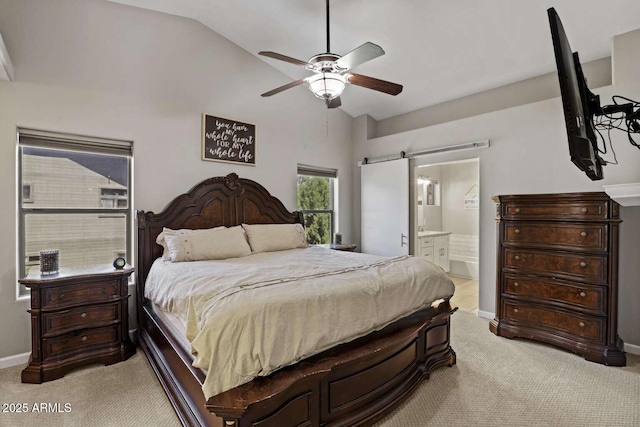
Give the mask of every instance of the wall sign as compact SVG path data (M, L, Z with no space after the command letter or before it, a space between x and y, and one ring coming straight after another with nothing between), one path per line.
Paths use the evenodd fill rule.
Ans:
M224 118L203 114L202 121L202 160L228 162L254 166L256 163L256 152L255 125Z
M479 209L479 189L478 185L474 184L467 192L464 196L464 209L475 209L475 210Z

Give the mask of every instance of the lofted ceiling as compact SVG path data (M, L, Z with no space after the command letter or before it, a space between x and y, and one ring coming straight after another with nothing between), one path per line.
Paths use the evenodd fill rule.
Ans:
M331 0L331 51L342 56L367 41L380 45L386 51L385 55L355 68L354 72L404 85L404 91L396 97L351 85L342 94L342 110L355 117L366 113L379 120L554 71L555 65L546 9L554 6L562 20L573 50L579 51L582 63L610 56L613 36L640 28L640 0L404 0ZM109 0L115 2L195 19L295 80L308 76L309 72L293 65L256 55L259 51L268 50L306 61L312 56L326 51L325 0ZM275 97L287 98L284 92L269 99L278 102ZM289 91L305 91L304 85ZM282 85L289 83L287 77L283 76ZM263 93L274 88L264 86Z

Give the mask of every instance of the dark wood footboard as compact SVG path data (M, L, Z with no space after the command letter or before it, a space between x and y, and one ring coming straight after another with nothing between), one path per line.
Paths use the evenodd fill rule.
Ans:
M176 353L171 337L162 331L162 327L152 326L158 320L150 313L151 327L143 330L140 337L142 346L183 424L193 426L248 427L327 426L362 426L371 425L397 406L435 369L442 366L454 366L457 357L450 346L450 315L456 310L444 301L439 306L420 311L381 330L347 344L336 347L265 377L212 397L205 404L201 389L202 373L190 366L190 357Z

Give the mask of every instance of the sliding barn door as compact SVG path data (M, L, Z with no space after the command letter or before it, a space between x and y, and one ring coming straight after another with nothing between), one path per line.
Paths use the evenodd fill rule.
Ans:
M361 170L361 246L362 252L371 254L388 256L407 255L409 248L409 159L400 159L396 160L362 165Z

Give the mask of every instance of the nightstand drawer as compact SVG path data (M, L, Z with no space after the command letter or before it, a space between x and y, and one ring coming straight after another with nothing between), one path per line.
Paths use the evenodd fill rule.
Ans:
M47 313L42 315L43 325L43 337L48 337L73 331L78 329L105 326L118 322L121 306L121 302L112 303L86 307L66 310L54 313Z
M43 291L43 309L54 308L59 308L63 306L69 306L73 305L116 300L120 298L120 292L121 280L114 280L112 281L104 281L93 284L83 284L45 288Z
M592 250L596 250L606 252L607 248L607 225L603 224L586 224L536 223L505 222L505 235L504 244L515 245L524 244L530 246L535 246L555 248L570 248L572 251L577 249Z
M565 220L596 221L605 219L609 216L607 209L608 205L608 201L579 201L573 202L569 201L548 203L540 200L534 203L530 202L510 202L504 203L503 210L503 219L511 220L516 219L541 220Z
M605 336L605 323L603 318L561 311L508 300L503 300L502 313L502 317L511 321L525 325L540 328L547 328L566 336L574 336L598 342L603 341Z
M524 250L512 249L505 249L504 262L505 268L518 270L524 272L533 272L537 274L549 275L553 277L563 277L601 284L606 284L607 274L607 258L604 256L574 254L559 252Z
M107 327L82 330L51 338L43 338L43 344L44 358L62 355L68 353L81 351L98 347L103 345L119 343L120 339L119 328L116 326Z
M604 315L606 312L606 288L603 286L596 286L582 285L569 282L555 281L551 279L532 278L528 277L509 275L505 275L504 280L504 295L512 298L521 299L525 299L542 302L546 304L552 303L558 306L565 306L571 309L579 309L590 312L597 315Z

